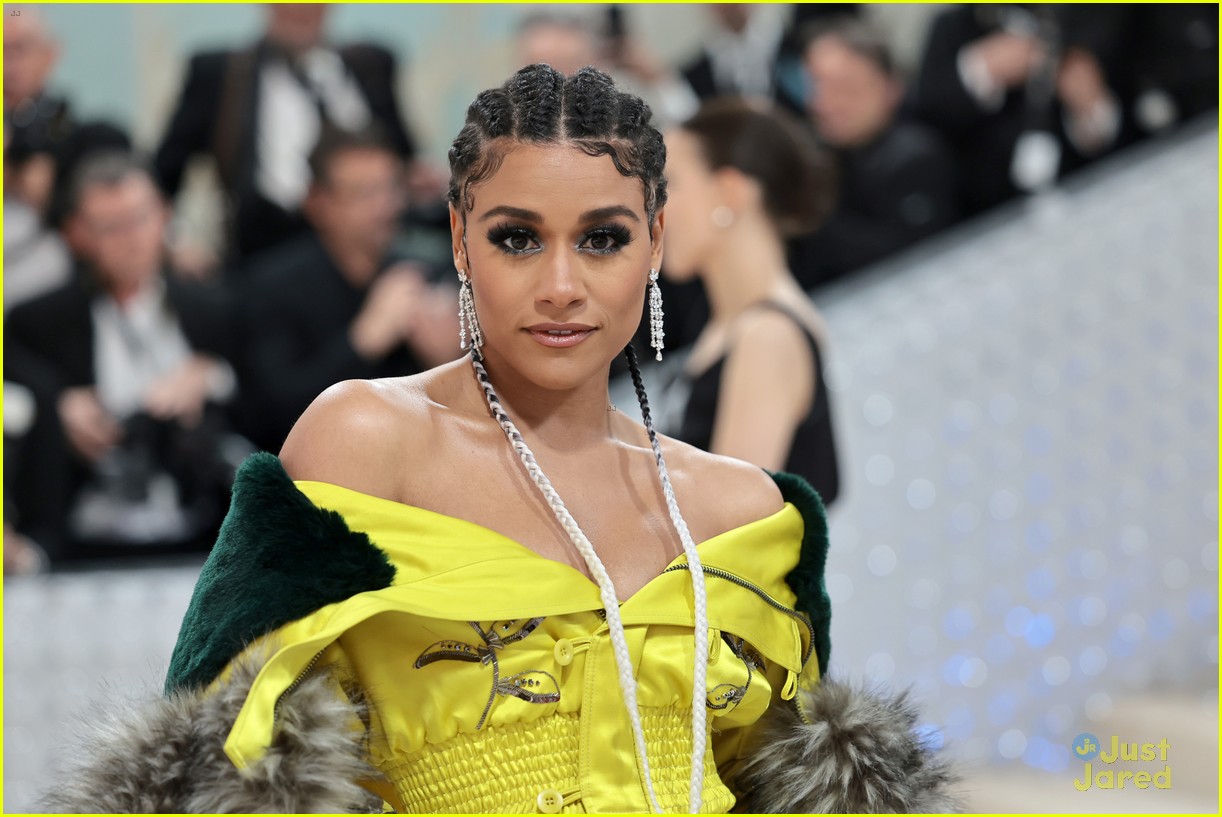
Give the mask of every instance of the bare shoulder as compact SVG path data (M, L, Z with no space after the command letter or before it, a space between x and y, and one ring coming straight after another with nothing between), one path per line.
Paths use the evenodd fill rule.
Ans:
M784 501L777 485L763 468L734 458L712 454L668 437L661 437L662 444L672 482L697 541L773 515L784 507Z
M746 311L738 320L734 333L741 343L747 344L753 347L760 346L775 348L775 344L788 343L799 343L804 339L803 331L796 319L775 309L765 308L756 308Z
M813 364L803 329L795 319L774 309L757 308L747 312L738 319L732 343L731 359L752 369L775 370L779 372L792 372L791 365L803 363L806 368Z
M420 387L409 378L390 378L381 380L350 380L335 384L318 396L297 421L281 449L280 459L292 479L327 482L377 496L392 498L399 487L404 451L413 450L419 440L426 439L428 418Z

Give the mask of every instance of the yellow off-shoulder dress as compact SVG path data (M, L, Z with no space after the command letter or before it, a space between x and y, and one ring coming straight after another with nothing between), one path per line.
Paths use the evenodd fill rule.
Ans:
M357 677L372 706L372 761L392 785L382 793L390 808L410 812L645 812L649 809L597 585L582 573L480 525L329 484L299 480L295 485L317 507L338 512L351 530L365 532L397 569L392 584L325 607L272 633L278 649L259 674L226 743L226 751L239 767L258 759L271 741L279 697L319 663L337 663ZM734 808L735 795L723 780L751 741L751 728L773 702L792 699L800 686L818 681L811 622L793 609L795 597L785 580L799 559L805 520L793 504L772 515L707 540L698 546L706 574L710 647L706 708L710 727L702 811L722 814ZM683 555L619 606L639 690L638 698L655 792L666 812L686 812L691 756L692 587Z

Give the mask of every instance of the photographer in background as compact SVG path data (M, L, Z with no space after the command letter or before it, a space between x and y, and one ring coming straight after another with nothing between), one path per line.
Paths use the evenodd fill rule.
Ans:
M458 356L457 289L447 284L433 285L426 265L405 259L394 245L406 199L403 163L378 132L326 131L309 159L313 178L303 209L310 227L307 233L262 254L248 271L241 299L245 335L242 376L244 431L262 448L277 452L296 419L318 393L340 380L413 374Z
M903 87L888 45L879 32L862 20L844 18L811 25L802 57L809 87L808 110L809 122L820 142L833 152L839 169L839 192L834 210L814 234L791 242L791 264L800 282L808 289L853 272L890 255L957 222L960 212L956 159L942 138L929 127L903 118L900 109Z
M220 291L165 275L164 233L169 214L149 170L127 154L111 153L92 156L80 168L69 192L69 227L85 259L87 274L10 312L5 325L4 364L6 377L24 385L33 396L35 416L12 480L20 530L43 545L54 560L122 554L168 552L207 546L223 513L235 464L250 447L231 435L224 407L236 395L236 380L229 364L234 336L229 299Z
M951 7L934 17L910 100L913 115L942 133L961 160L964 200L969 214L978 213L1022 193L1045 188L1073 169L1110 151L1120 143L1123 123L1122 104L1113 86L1104 54L1122 44L1097 34L1098 22L1110 22L1114 13L1103 7L992 5L979 4Z

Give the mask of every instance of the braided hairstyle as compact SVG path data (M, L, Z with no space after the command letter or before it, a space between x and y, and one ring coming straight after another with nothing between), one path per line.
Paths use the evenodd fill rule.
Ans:
M617 90L608 76L588 66L569 78L545 64L524 67L499 88L481 92L468 109L467 121L449 151L451 171L449 201L463 217L474 207L473 188L496 172L508 149L515 143L572 145L592 156L608 155L621 175L641 179L648 222L651 228L658 210L666 203L665 148L660 132L650 122L650 109L640 98ZM621 691L629 718L651 811L662 812L652 781L637 699L635 679L614 585L595 549L565 505L496 395L478 345L472 344L473 369L494 419L498 422L523 465L596 580L605 609ZM695 622L692 703L693 746L689 792L689 812L700 812L707 741L707 700L708 624L704 572L687 525L680 512L651 415L636 355L630 343L624 350L655 459L669 515L683 545L693 584Z
M568 77L544 63L524 67L500 87L481 91L468 108L466 122L448 151L451 174L448 200L463 217L474 207L474 187L495 173L512 143L573 145L591 156L608 155L620 173L642 181L649 227L666 200L666 183L663 175L666 153L662 135L652 123L650 107L640 98L617 89L609 76L589 66Z

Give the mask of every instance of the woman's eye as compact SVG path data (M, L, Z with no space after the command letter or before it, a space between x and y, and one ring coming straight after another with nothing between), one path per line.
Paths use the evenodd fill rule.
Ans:
M491 243L499 247L504 251L511 254L520 254L529 252L538 248L538 243L532 233L523 229L497 227L489 232L488 238Z
M625 229L604 229L589 234L581 246L595 253L606 254L616 252L632 240Z

